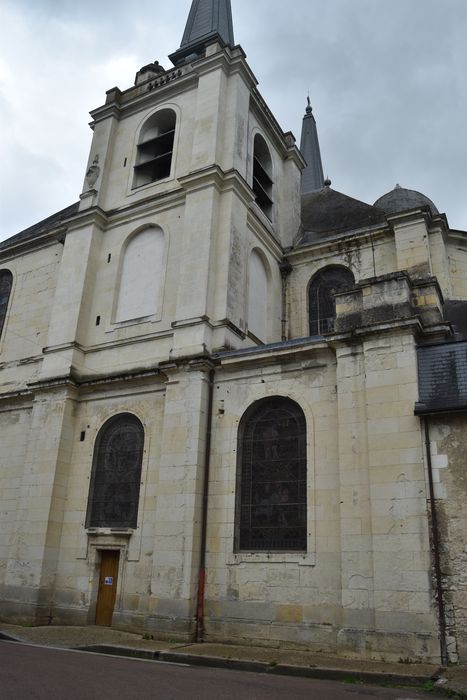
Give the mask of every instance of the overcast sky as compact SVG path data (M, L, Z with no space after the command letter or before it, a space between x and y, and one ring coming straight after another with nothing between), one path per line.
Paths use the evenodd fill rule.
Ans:
M319 131L324 170L337 190L371 203L397 184L426 193L447 216L452 228L467 228L467 0L251 0L232 0L235 37L247 54L248 61L259 82L259 88L283 129L294 131L298 141L308 90L310 94ZM136 69L156 59L169 68L168 54L179 46L192 0L0 0L0 241L79 199L91 138L88 111L104 103L106 90L116 85L123 90L133 84Z

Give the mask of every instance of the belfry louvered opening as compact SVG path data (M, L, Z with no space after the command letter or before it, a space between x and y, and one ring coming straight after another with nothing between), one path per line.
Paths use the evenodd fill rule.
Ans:
M256 196L256 202L269 219L272 219L273 201L272 161L269 150L263 137L258 133L254 140L253 180L253 190Z
M164 109L154 115L147 121L142 130L137 148L136 164L134 168L134 186L137 187L169 177L171 172L176 122L176 116L174 111L170 109Z

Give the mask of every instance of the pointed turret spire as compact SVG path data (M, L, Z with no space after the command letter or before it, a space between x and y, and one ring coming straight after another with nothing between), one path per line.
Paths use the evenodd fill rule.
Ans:
M202 55L207 44L217 40L223 45L234 46L234 39L231 4L231 0L193 0L180 48L168 58L176 65L182 63L189 55Z
M310 99L308 96L307 101L306 113L303 119L300 150L305 159L307 165L302 172L302 177L301 194L303 195L323 188L324 184L324 177L318 137L316 123L312 111Z

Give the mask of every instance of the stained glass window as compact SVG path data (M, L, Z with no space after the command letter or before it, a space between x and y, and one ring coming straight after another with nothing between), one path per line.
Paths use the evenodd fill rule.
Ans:
M351 271L345 268L336 266L334 267L328 267L320 271L314 278L309 287L309 310L310 336L319 335L328 332L332 332L334 328L336 313L335 300L335 293L354 285L354 277Z
M1 270L0 273L0 337L1 337L4 325L11 291L13 278L12 273L8 270Z
M287 398L275 397L260 402L244 417L239 434L239 468L237 490L237 514L236 551L306 551L307 541L306 421L302 410L296 403Z
M94 460L88 506L87 527L135 528L137 524L138 507L144 440L144 430L140 421L133 414L120 414L109 420L103 427L97 437L94 453Z

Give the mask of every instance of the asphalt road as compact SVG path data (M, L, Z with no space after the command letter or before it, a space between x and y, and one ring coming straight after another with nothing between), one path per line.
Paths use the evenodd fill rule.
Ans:
M149 661L145 661L33 646L0 641L0 700L146 700L281 700L288 698L295 700L368 700L372 698L402 700L433 699L430 695L409 690L374 688L307 679L259 674L227 670L193 667Z

